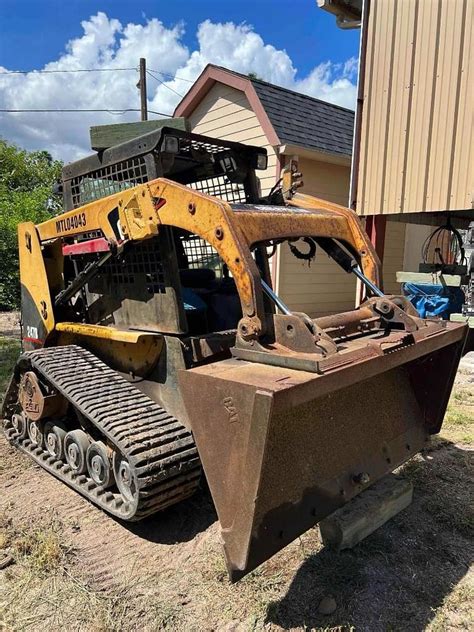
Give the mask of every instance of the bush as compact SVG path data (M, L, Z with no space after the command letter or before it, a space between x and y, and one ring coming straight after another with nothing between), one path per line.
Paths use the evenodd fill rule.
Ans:
M11 310L19 307L20 295L18 265L17 224L24 221L41 222L60 210L61 202L52 195L53 184L61 177L62 162L54 161L46 151L29 152L18 148L0 139L0 311Z

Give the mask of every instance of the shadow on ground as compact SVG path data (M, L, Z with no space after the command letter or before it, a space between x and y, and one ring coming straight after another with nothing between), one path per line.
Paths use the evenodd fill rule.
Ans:
M210 525L216 521L217 517L209 490L205 484L191 498L138 522L127 522L115 520L130 532L138 537L151 542L163 544L175 544L179 542L186 542L191 540L200 533L205 531Z
M325 628L333 626L354 626L358 630L424 630L434 616L434 612L467 572L474 558L473 535L474 508L473 487L473 453L451 444L441 443L404 467L403 474L413 480L415 488L413 504L354 549L337 553L325 548L317 554L308 557L296 574L286 595L280 600L271 603L267 610L267 621L285 628ZM321 597L332 595L339 606L333 615L323 616L317 612Z

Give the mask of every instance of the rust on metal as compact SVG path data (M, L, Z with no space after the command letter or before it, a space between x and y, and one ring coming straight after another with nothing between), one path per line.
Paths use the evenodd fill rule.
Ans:
M47 395L44 394L39 383L37 375L32 371L27 371L21 377L18 396L20 404L24 412L31 421L37 421L47 417L53 417L64 411L65 401L63 397L58 393L51 393Z
M229 573L234 581L239 579L361 491L418 452L423 446L429 434L438 431L443 418L464 341L465 328L448 322L446 327L433 323L417 336L403 331L384 332L383 328L363 338L341 339L332 365L318 373L262 362L231 359L180 372L180 383L198 448L220 521ZM335 317L333 325L353 324L354 313ZM365 307L358 311L361 317L369 315ZM346 353L351 360L344 363ZM367 473L363 480L357 475ZM328 319L324 327L332 326Z

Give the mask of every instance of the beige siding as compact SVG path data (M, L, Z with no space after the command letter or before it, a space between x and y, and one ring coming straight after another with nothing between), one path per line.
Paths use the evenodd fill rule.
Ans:
M371 3L367 35L367 49L361 125L357 194L357 210L362 215L430 211L472 209L474 186L473 90L474 80L474 0L381 0Z
M383 270L384 292L388 294L401 294L400 284L396 282L396 272L400 271L404 269L405 240L406 224L401 222L388 221L386 226L385 243L383 262Z
M261 184L262 194L266 194L275 182L277 157L273 148L269 143L266 136L244 93L236 89L217 82L199 104L189 117L192 132L214 137L258 146L266 148L268 153L268 167L266 171L256 171Z
M311 266L295 258L286 244L281 247L280 258L279 294L292 310L307 312L312 317L353 309L355 304L356 290L355 278L343 271L323 253L319 252ZM303 174L304 185L303 192L347 206L348 199L350 168L306 159L299 159L299 167ZM300 246L302 250L307 248L304 244Z
M305 193L331 201L347 207L348 202L350 175L350 167L333 164L304 158L300 158L298 164L303 176L304 186L301 190Z
M433 227L429 226L414 224L406 224L405 241L405 248L403 266L402 270L410 272L418 272L420 263L422 259L422 248L425 241L433 230Z

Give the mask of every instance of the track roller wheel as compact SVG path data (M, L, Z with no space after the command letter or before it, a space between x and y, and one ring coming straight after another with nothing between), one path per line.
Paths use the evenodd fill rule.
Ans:
M133 502L137 500L139 494L137 476L133 468L125 457L116 452L113 458L113 466L116 484L123 497L128 501Z
M65 456L64 441L67 434L67 430L63 424L59 422L46 422L44 430L46 451L59 460L63 461Z
M99 440L90 444L87 450L86 457L88 473L92 479L96 484L104 489L110 487L114 482L114 478L107 448L105 444Z
M40 447L44 447L44 427L42 422L29 420L27 423L28 427L27 431L30 439L33 445Z
M67 433L64 440L64 447L65 457L67 462L74 472L78 474L84 474L87 470L87 464L86 455L90 442L87 434L82 430L78 429Z
M28 421L24 413L14 414L12 417L12 425L16 432L19 438L23 439L27 436L28 432Z

